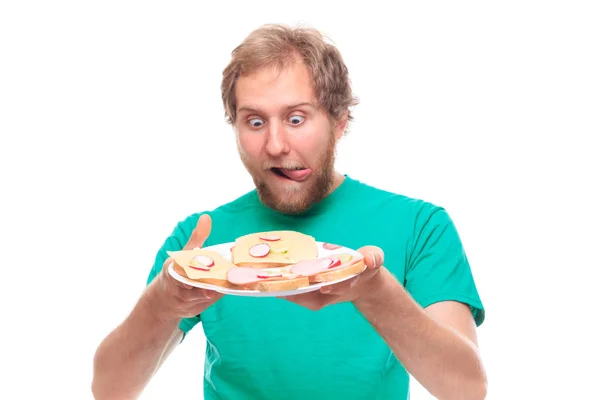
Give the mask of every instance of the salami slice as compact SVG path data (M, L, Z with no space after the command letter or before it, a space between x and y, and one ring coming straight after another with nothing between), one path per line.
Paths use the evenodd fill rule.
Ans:
M292 267L290 272L294 274L305 276L310 276L324 271L328 269L332 262L332 259L328 258L319 258L321 259L309 260L304 260L297 263Z
M230 269L227 273L227 280L233 284L243 286L255 282L259 280L258 275L260 271L256 269L248 267L236 267Z
M278 274L274 273L266 273L262 272L257 274L257 277L261 279L271 278L278 277L283 277L283 274L279 273Z
M236 267L230 269L227 274L227 280L231 283L236 285L243 286L265 279L282 277L285 275L282 273L272 272L265 270L258 269L249 267Z
M335 250L341 248L341 246L335 244L327 243L323 243L323 248L329 250Z

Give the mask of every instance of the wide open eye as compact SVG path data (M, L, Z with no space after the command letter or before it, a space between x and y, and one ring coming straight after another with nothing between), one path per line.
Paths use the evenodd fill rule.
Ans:
M303 122L304 121L304 117L297 115L295 116L293 116L288 119L289 122L293 124L291 125L297 125Z
M258 118L253 118L248 121L253 128L260 128L264 123L264 121L262 119Z

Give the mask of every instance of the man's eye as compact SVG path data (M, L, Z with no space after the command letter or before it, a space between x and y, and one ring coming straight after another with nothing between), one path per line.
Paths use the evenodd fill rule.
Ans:
M293 116L289 118L289 121L294 125L300 124L304 119L304 117L300 116Z
M264 122L264 121L258 118L254 118L250 120L249 121L250 125L253 127L257 128L261 126Z

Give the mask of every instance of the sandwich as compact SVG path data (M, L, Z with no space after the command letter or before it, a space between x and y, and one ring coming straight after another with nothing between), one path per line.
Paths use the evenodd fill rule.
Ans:
M314 284L341 280L362 273L367 267L361 254L338 253L323 257L301 260L294 264L278 268L259 268L246 266L231 268L227 274L227 279L231 284L245 289L272 292L298 289Z
M173 260L173 266L175 271L180 275L194 281L229 288L233 287L227 279L227 272L236 266L218 253L213 251L197 248L192 249L194 250L168 251L166 252Z
M289 271L292 275L299 276L303 276L308 278L310 283L318 283L335 281L359 274L366 269L366 265L364 261L364 257L359 253L355 255L344 253L332 254L328 256L310 260L303 260L290 267Z
M312 284L336 281L359 274L365 270L364 257L359 253L334 252L342 247L324 243L327 256L320 255L316 240L311 236L293 231L271 231L254 233L242 236L236 239L231 250L231 261L214 251L198 248L191 250L171 251L166 253L173 259L174 269L178 274L191 280L231 289L244 290L253 290L263 292L273 292L293 290L307 287Z
M249 267L233 267L227 273L227 279L231 284L244 289L255 290L262 292L273 292L298 289L309 286L309 277L293 274L281 268L269 269L264 269Z
M232 262L239 267L259 268L263 269L268 268L280 268L294 264L304 260L316 259L318 256L318 249L314 237L294 231L284 230L280 231L260 232L245 235L237 238L231 251Z

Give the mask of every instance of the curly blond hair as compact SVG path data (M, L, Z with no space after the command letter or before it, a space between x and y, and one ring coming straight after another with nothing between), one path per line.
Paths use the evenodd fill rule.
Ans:
M221 90L226 119L229 124L234 124L236 119L236 109L235 86L239 77L249 74L263 67L274 66L283 68L300 58L308 68L313 82L313 88L320 104L332 120L337 120L347 112L348 122L353 120L350 108L358 104L359 100L353 95L347 68L338 49L322 34L314 28L302 27L292 27L281 24L267 24L255 30L248 35L243 42L232 51L232 59L223 72Z

